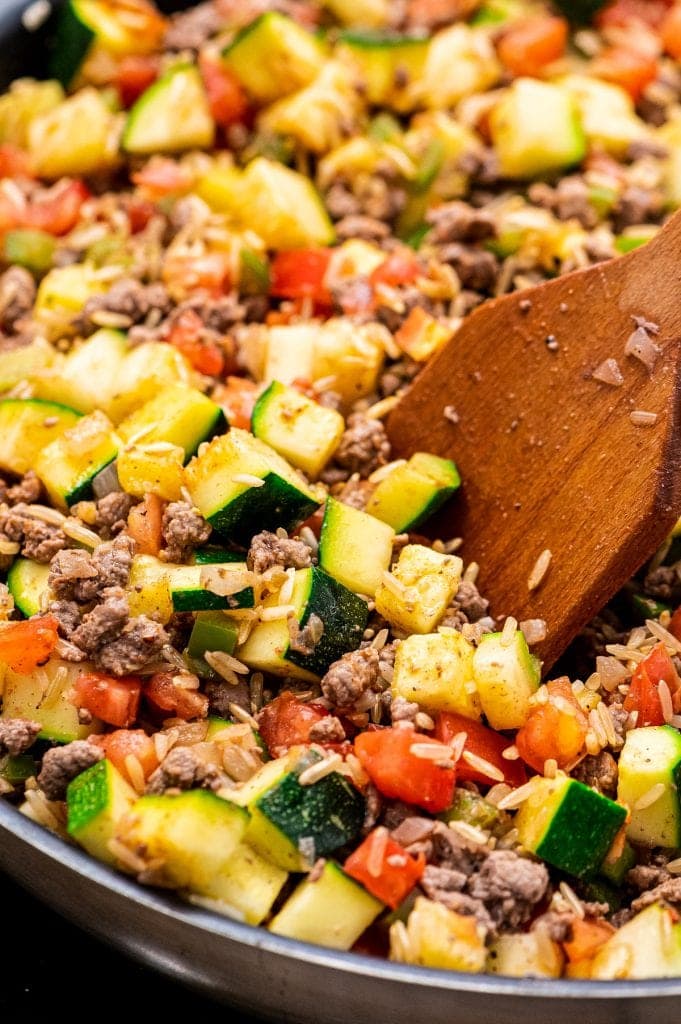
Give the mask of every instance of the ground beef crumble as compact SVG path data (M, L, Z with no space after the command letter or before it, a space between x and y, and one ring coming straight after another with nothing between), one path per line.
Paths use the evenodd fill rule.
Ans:
M87 603L97 600L104 590L114 587L125 587L128 581L136 544L128 535L122 534L112 540L98 546L92 554L80 549L69 549L58 552L51 562L48 583L58 599Z
M360 477L367 477L371 472L390 461L390 445L383 425L380 420L368 418L360 413L353 413L347 418L345 431L334 456L334 463L350 473L359 473Z
M81 740L77 740L60 747L55 747L47 751L43 757L41 770L37 778L38 784L49 800L65 800L68 783L78 775L99 761L105 756L103 750L91 743Z
M162 526L162 535L165 546L161 553L161 557L167 562L183 563L187 561L194 549L207 542L212 532L210 524L205 521L199 512L192 507L189 502L183 501L169 503L163 513Z
M294 538L282 537L268 531L263 531L252 538L246 561L249 569L259 575L274 567L301 569L306 568L312 565L312 553L310 548L303 542Z
M108 539L118 534L126 527L128 514L137 501L133 496L122 491L113 491L96 501L96 518L95 525L103 538Z
M5 753L15 756L22 754L32 746L42 728L42 724L33 720L20 718L0 718L0 754Z
M188 790L196 787L211 788L211 783L219 776L219 772L213 767L205 765L191 747L179 746L172 748L161 764L150 776L146 788L146 794L162 794L170 790Z
M362 649L348 652L331 665L321 681L322 694L331 704L339 708L350 708L367 691L381 688L379 682L379 654L373 647L367 647Z

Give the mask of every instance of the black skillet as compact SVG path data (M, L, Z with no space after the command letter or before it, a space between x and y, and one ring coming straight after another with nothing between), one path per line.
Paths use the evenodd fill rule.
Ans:
M190 906L167 894L140 886L89 857L18 813L16 809L0 800L0 867L36 896L76 924L142 962L221 1001L283 1024L415 1024L608 1024L677 1024L681 1016L681 979L628 982L598 982L509 979L412 968L357 954L336 952L277 937L262 929L244 925ZM45 41L40 32L29 33L22 27L21 14L32 5L31 0L0 0L0 88L21 75L41 73L45 66ZM160 4L166 11L191 5L171 0Z

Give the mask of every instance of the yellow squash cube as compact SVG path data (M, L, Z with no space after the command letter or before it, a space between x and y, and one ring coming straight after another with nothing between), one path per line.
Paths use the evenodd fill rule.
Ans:
M391 959L428 967L476 973L484 969L487 953L482 929L472 916L465 916L448 909L444 905L418 896L407 923L405 941L402 937L405 932L394 924L391 929Z
M169 445L163 450L149 450L142 444L124 450L119 454L117 462L118 477L122 489L130 494L141 498L147 493L152 493L168 501L176 501L181 499L184 482L184 472L183 468L184 452L180 446Z
M399 697L411 702L416 702L427 711L435 713L441 711L458 713L478 721L481 715L480 706L473 678L473 646L456 630L443 628L440 632L428 635L411 635L400 643L397 650L391 687L393 699Z

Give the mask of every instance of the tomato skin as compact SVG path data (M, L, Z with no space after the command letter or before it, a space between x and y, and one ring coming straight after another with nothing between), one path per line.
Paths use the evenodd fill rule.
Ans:
M663 46L666 52L677 60L681 60L681 3L677 3L667 13L660 27L660 34Z
M241 429L250 430L252 413L260 389L255 383L246 378L230 375L213 396L215 401L220 404L230 425Z
M343 866L345 872L364 886L371 894L391 908L396 909L418 882L424 872L426 861L422 852L415 859L401 845L390 838L385 827L378 827L371 832L362 843L346 860ZM393 859L400 859L402 863L389 863Z
M515 788L527 782L526 770L521 760L507 760L501 753L511 745L511 741L490 728L459 714L448 712L442 712L437 715L434 735L437 740L449 745L454 737L463 731L468 735L463 749L487 761L504 774L504 782ZM499 781L474 768L461 758L457 763L457 778L491 785Z
M389 287L394 287L413 283L422 273L422 269L415 255L408 248L404 247L393 251L383 263L378 266L371 274L369 279L373 289L380 285L385 285Z
M162 541L162 525L163 503L159 496L148 492L142 502L131 509L127 521L127 532L137 542L137 553L158 556Z
M189 309L182 312L172 327L167 341L180 351L188 360L194 369L203 374L214 376L220 376L224 370L225 362L224 357L219 347L215 343L201 340L205 330L203 322L195 311Z
M506 68L515 76L538 76L547 65L559 59L564 54L568 37L568 24L565 18L558 17L537 17L512 25L502 37L497 48L498 56Z
M160 68L160 58L155 55L139 55L131 54L123 57L118 66L115 80L115 84L123 107L129 109L135 102L157 79Z
M134 677L115 678L104 673L92 672L79 676L74 685L74 704L89 711L92 715L109 724L122 728L127 728L137 719L141 692L141 683Z
M570 962L576 962L581 960L593 958L603 944L614 934L616 929L608 922L604 920L581 919L576 916L571 923L572 935L571 939L563 943L563 947Z
M526 722L516 734L516 745L522 759L539 773L543 774L545 761L553 758L561 769L571 765L583 750L588 725L587 718L573 693L571 685L566 677L547 683L548 699L546 703L534 705ZM573 714L556 703L556 698L573 709Z
M11 670L20 674L27 674L48 660L58 640L58 621L54 615L46 615L25 621L11 622L0 628L0 662L8 666Z
M613 0L598 13L595 19L597 25L602 28L606 28L610 26L625 26L637 21L641 22L655 29L659 28L674 0Z
M451 805L456 781L456 771L454 767L444 767L429 759L419 757L410 751L413 744L433 745L441 748L443 760L447 759L449 751L442 744L428 736L403 727L389 727L359 734L354 741L355 754L376 787L385 796L413 804L433 813L439 813Z
M177 685L171 672L155 673L144 685L144 697L157 712L173 713L176 717L186 720L205 718L208 712L208 698L200 692Z
M591 69L595 75L620 87L630 94L633 99L637 100L647 86L657 78L659 65L656 57L622 47L611 47L602 51L596 59L592 62Z
M32 160L29 153L9 143L3 143L0 147L0 178L34 177L32 169Z
M173 194L184 194L190 190L193 184L194 176L187 168L170 158L158 156L153 156L142 168L131 175L131 181L141 189L145 197L154 200Z
M35 200L27 208L24 223L25 227L41 230L58 236L66 234L73 229L78 221L82 205L90 195L89 191L81 181L75 180L51 190L49 197Z
M199 66L213 118L218 125L225 127L244 120L248 112L248 99L237 77L216 57L202 51L199 56Z
M310 743L310 729L328 715L328 710L313 703L300 702L291 691L284 691L273 701L265 706L258 716L258 729L271 755L276 758L286 753L290 747Z
M132 198L127 207L127 211L131 233L136 234L143 230L157 211L156 206L148 200Z
M128 773L125 761L128 756L132 755L139 761L146 779L158 767L159 763L154 742L142 729L118 729L113 732L99 736L93 738L104 751L105 755L128 781L132 781Z
M230 260L228 254L221 252L208 252L201 256L182 256L178 254L166 257L162 272L162 279L172 292L180 292L182 298L200 291L207 293L210 297L217 298L223 295L229 286L230 278Z
M677 639L681 639L681 606L679 606L672 615L670 622L667 628Z
M325 279L332 253L331 248L314 248L278 252L271 263L271 274L270 293L277 297L295 299L308 298L325 305L331 305L332 297L325 284Z
M663 644L659 643L637 667L633 674L629 690L623 704L625 711L638 713L636 727L655 726L664 724L665 719L658 687L659 681L666 681L674 702L678 702L681 685L681 681L673 663Z

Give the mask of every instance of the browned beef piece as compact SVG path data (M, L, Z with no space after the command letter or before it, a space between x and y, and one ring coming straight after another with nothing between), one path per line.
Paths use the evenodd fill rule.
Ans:
M340 182L336 182L330 188L326 194L325 199L325 204L332 217L342 219L353 216L361 215L361 205L358 199L344 183Z
M371 494L376 486L365 480L359 480L352 478L345 482L337 496L340 501L356 509L364 510Z
M495 233L495 223L493 217L487 211L479 209L459 200L454 200L429 210L426 215L426 221L432 228L428 238L436 244L452 242L476 242L492 237Z
M159 283L145 285L134 278L124 278L115 282L105 294L94 296L87 300L75 323L76 328L84 333L90 333L96 330L98 326L92 319L93 315L103 311L113 313L125 318L129 321L128 326L137 324L144 320L152 309L157 310L164 315L168 313L171 307L171 301L165 286Z
M176 501L168 504L164 512L162 522L162 534L165 545L162 555L165 560L175 563L183 563L187 561L195 548L207 542L213 529L204 519L198 511L194 510L189 502L183 501Z
M392 11L391 3L391 21L401 16L402 20L395 26L413 31L417 30L429 31L456 21L468 19L473 12L480 6L480 0L393 0L396 10Z
M571 175L560 180L555 189L542 182L532 185L529 190L529 198L533 203L551 210L561 220L577 219L586 229L594 228L598 222L598 213L591 204L589 197L590 193L589 186L581 175Z
M112 540L97 547L92 555L77 549L71 549L60 552L52 559L48 581L57 598L85 603L96 600L104 590L114 587L123 587L127 584L135 548L135 542L128 535L122 534Z
M310 742L323 743L342 743L346 738L346 734L342 724L338 717L332 715L328 715L323 718L312 726L309 735Z
M392 364L384 371L379 379L379 389L381 396L386 397L409 385L416 376L422 367L415 361L408 358L405 358Z
M302 569L311 566L312 562L311 549L301 541L294 538L280 537L268 531L263 531L253 537L247 556L247 567L257 574L261 574L274 567Z
M306 656L312 655L324 632L324 624L320 617L312 613L302 630L295 617L289 617L287 624L290 640L290 649Z
M42 728L41 723L21 718L0 718L0 752L16 756L22 754L32 746Z
M440 625L461 630L462 625L471 622L477 622L488 614L489 608L489 601L480 595L475 583L462 580L455 597L442 619Z
M216 770L205 765L191 747L173 747L161 764L151 775L146 786L146 792L150 794L161 794L170 789L188 790L192 788L204 786L210 782L217 774Z
M359 238L369 241L381 241L390 235L390 226L383 221L360 214L352 214L342 218L335 224L337 237L341 239Z
M49 614L54 615L58 621L58 629L60 636L67 640L70 640L75 630L80 626L81 618L81 609L75 601L57 600L50 603L48 608Z
M631 185L623 193L614 214L614 224L616 232L621 232L625 227L656 221L663 211L663 195L656 189L647 189Z
M213 36L219 31L223 24L223 20L213 0L208 0L188 10L177 14L172 17L164 38L164 49L172 51L190 50L197 51Z
M122 588L110 588L102 593L101 600L91 611L84 615L82 621L69 638L90 657L95 657L102 646L118 638L130 617L127 598Z
M631 909L635 914L648 906L659 901L665 901L677 907L681 906L681 877L677 876L670 877L654 888L645 892L634 900L631 905Z
M416 716L420 712L420 707L418 703L408 701L404 698L398 696L393 699L390 706L391 722L394 724L399 721L408 721L413 722Z
M368 418L360 413L353 413L347 419L346 428L334 457L337 464L351 473L359 473L361 477L367 477L375 470L389 461L391 452L390 445L383 424L380 420Z
M41 482L33 470L29 470L18 483L12 486L7 489L5 498L10 505L25 504L29 505L39 501L43 493L43 488Z
M666 867L666 862L654 862L643 864L638 864L627 873L626 879L627 883L641 893L653 890L674 877L670 873Z
M449 909L465 916L472 916L489 933L494 934L497 930L496 925L483 900L473 897L465 892L467 878L462 872L446 868L440 868L428 865L425 870L420 883L426 894L430 898L441 903Z
M136 504L136 498L122 491L113 491L97 501L96 506L96 526L103 538L110 538L118 534L126 527L128 515L132 507Z
M532 929L538 928L542 928L551 940L555 942L561 942L570 941L572 937L574 916L573 912L557 911L550 910L538 918L533 922Z
M496 924L502 929L516 929L530 918L534 907L543 899L549 884L549 874L545 865L520 856L512 851L500 849L489 852L479 870L472 878L468 890L472 896L484 902Z
M36 298L36 286L33 276L24 268L17 266L12 266L0 276L0 328L8 333L13 333L18 329L20 322L30 314Z
M458 276L463 287L478 292L491 292L494 288L499 270L499 262L495 255L487 250L468 247L458 242L454 242L441 246L438 252L439 258L444 262L451 264Z
M383 800L377 788L370 782L367 786L364 793L365 799L365 814L362 826L362 834L367 835L376 825L379 819L383 804Z
M104 757L104 752L98 747L86 741L77 740L60 747L55 747L47 751L43 757L41 770L37 778L39 785L49 800L65 800L67 787L70 781Z
M169 641L166 631L160 624L143 615L129 620L118 638L100 648L95 657L95 663L103 669L117 676L132 674L138 671L151 661L159 656L163 648Z
M681 594L681 562L670 566L660 566L649 571L645 577L643 587L645 595L665 601L677 603Z
M374 648L368 647L363 649L349 652L331 665L321 681L321 686L324 697L333 705L340 708L350 708L367 690L380 689L379 680L379 654Z
M211 680L205 684L205 693L208 698L208 708L209 714L220 718L230 719L232 715L230 705L235 704L251 714L250 690L247 682L243 679L236 685L218 680Z
M574 778L608 796L614 798L617 790L618 771L617 763L610 753L602 750L599 754L586 756L574 769L571 774Z
M26 519L24 537L21 553L25 557L46 565L50 563L55 555L66 547L69 542L62 530L53 525L37 519Z

